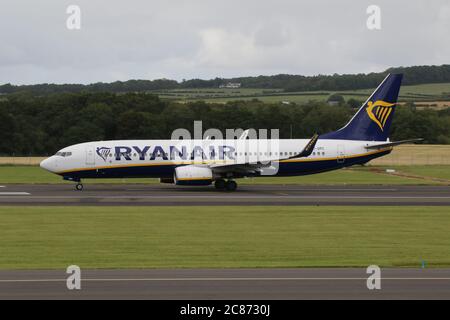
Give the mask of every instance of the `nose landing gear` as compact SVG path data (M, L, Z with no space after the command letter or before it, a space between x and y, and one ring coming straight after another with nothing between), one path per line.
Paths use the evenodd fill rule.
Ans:
M78 191L82 191L83 189L83 184L81 183L81 179L77 177L67 176L63 176L63 180L67 181L76 182L75 189Z

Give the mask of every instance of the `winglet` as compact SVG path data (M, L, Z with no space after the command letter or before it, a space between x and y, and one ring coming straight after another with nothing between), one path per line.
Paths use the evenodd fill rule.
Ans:
M311 139L305 147L300 153L293 156L288 159L296 158L307 157L311 155L314 149L319 137L320 136L316 133Z

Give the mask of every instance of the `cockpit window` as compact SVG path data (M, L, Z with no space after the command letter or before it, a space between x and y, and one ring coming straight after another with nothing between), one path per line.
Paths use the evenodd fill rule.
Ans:
M66 157L70 157L72 154L72 152L58 152L57 151L56 156Z

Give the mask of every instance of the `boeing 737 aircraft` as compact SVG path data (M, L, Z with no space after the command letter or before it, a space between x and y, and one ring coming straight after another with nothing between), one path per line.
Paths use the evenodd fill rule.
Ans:
M173 183L177 185L209 185L213 183L217 189L236 191L237 185L233 179L247 177L256 177L271 173L275 176L293 176L319 173L359 164L363 164L373 159L389 154L395 145L420 140L418 139L393 142L389 141L389 133L396 106L402 78L401 74L389 74L346 125L337 131L315 136L311 139L280 139L275 142L271 139L231 140L159 140L101 141L78 144L63 149L44 161L39 165L44 169L61 176L65 180L77 182L76 189L83 190L81 182L83 178L160 178L161 183Z

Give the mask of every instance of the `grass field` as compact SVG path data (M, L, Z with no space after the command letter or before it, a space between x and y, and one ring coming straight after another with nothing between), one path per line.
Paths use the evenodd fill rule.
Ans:
M15 165L33 165L37 166L47 157L0 157L0 166Z
M332 185L355 184L377 184L381 185L394 184L450 184L450 166L417 166L412 167L402 166L397 167L391 166L388 168L393 168L397 170L396 175L388 174L384 170L388 167L378 166L368 166L366 167L356 167L312 175L293 177L264 177L244 179L239 179L239 184L295 184L316 185L325 184ZM0 166L0 184L48 184L71 183L63 180L61 177L50 173L36 166ZM140 178L136 179L86 179L82 181L86 184L93 183L141 183L150 184L159 183L159 179L151 179ZM442 180L433 180L433 178L438 178ZM411 174L418 177L410 177Z
M450 166L436 165L432 166L403 166L395 167L400 173L404 173L424 177L430 177L448 180L450 183Z
M0 166L0 184L48 184L71 183L64 180L61 177L46 171L37 166ZM159 179L143 179L139 178L137 179L86 179L82 181L85 183L159 183Z
M170 99L182 102L200 100L209 102L224 103L237 100L245 100L258 99L264 102L271 103L275 103L285 101L301 104L306 103L311 100L326 101L330 95L337 92L316 91L300 92L293 92L285 93L281 90L277 89L268 90L248 88L228 89L210 88L205 89L193 89L173 90L155 91L162 99ZM450 83L437 83L433 84L429 84L402 86L400 93L400 101L449 101L450 89ZM364 90L339 91L338 93L344 96L346 100L353 98L363 101L374 89L362 89Z
M1 246L0 269L62 269L74 263L83 268L145 268L242 267L323 267L366 266L372 264L383 266L419 267L423 259L429 267L450 266L450 213L448 207L217 207L213 209L205 207L16 207L0 207L0 240Z
M425 165L429 166L436 165L450 165L450 145L420 145L402 145L395 147L391 154L375 159L370 162L371 165L403 166L421 166Z
M380 167L355 167L351 169L345 169L329 172L306 176L290 177L261 177L250 179L239 180L239 183L244 184L294 184L317 185L342 185L346 184L353 185L368 185L366 184L379 185L432 184L440 184L436 181L408 177L392 175L385 173L385 169ZM450 185L450 180L448 182Z

